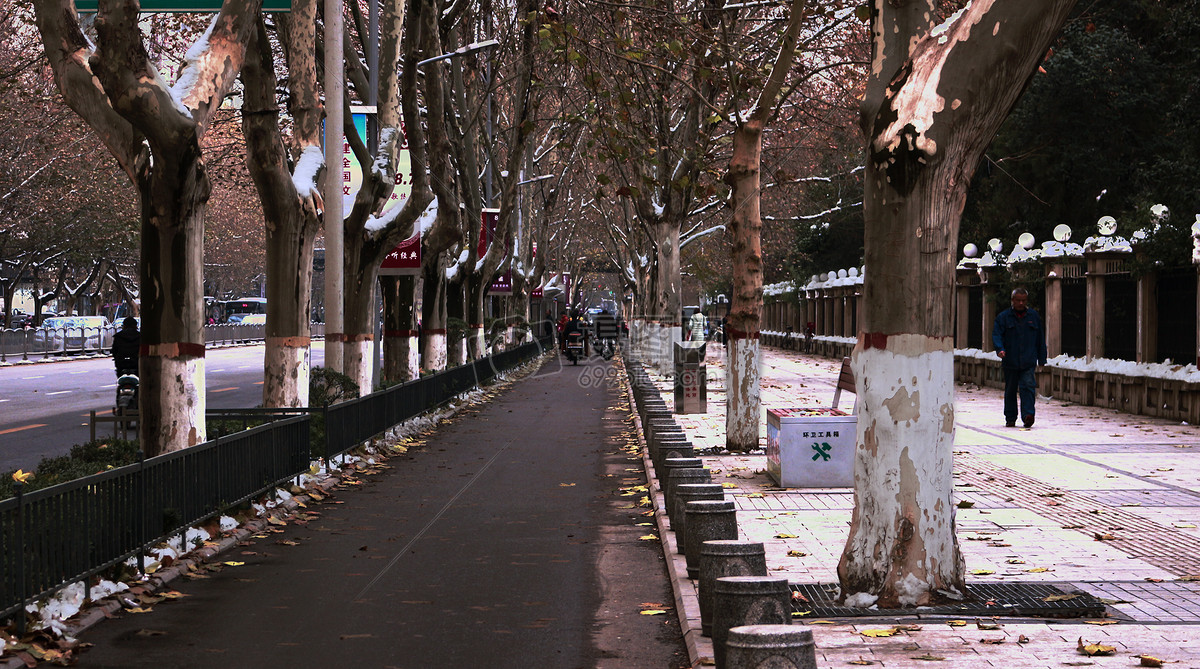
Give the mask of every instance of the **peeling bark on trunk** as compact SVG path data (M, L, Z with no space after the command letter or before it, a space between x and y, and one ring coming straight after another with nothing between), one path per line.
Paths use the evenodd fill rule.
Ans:
M679 240L680 226L678 222L659 221L649 226L655 251L653 270L652 292L649 298L651 312L645 315L650 319L644 332L647 360L659 374L674 375L674 344L682 341L681 318L682 314L681 293L681 270Z
M874 43L872 71L863 103L861 122L868 144L864 202L866 267L863 328L852 357L857 384L858 416L855 505L850 534L838 567L843 596L850 605L890 608L927 605L954 599L963 592L965 567L955 536L952 471L954 426L952 305L958 226L970 179L978 161L1064 22L1074 0L986 0L967 5L956 17L932 31L930 5L875 0L872 11Z

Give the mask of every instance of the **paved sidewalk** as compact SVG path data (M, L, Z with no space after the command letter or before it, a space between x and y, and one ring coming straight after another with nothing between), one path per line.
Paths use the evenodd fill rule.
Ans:
M819 667L874 666L892 667L957 666L990 667L1139 666L1141 654L1155 657L1172 667L1200 667L1200 581L1200 459L1200 432L1193 426L1040 398L1037 424L1032 429L1004 428L1000 390L959 384L956 409L955 500L974 503L957 511L957 528L971 583L1051 583L1065 591L1083 591L1108 603L1108 619L1041 620L1001 618L951 625L945 617L912 615L901 618L798 620L813 627ZM836 584L836 564L847 537L853 499L852 488L779 489L767 475L765 454L724 454L724 352L720 346L708 346L708 413L676 416L713 475L737 504L740 538L764 543L769 571L796 584ZM762 391L764 408L830 405L840 361L764 348ZM711 641L701 635L695 582L687 579L684 559L674 551L674 534L667 529L660 495L655 496L660 523L693 664L711 664ZM1111 656L1088 656L1077 650L1079 639L1115 647ZM885 637L865 637L863 630L918 625ZM655 377L670 404L673 390L668 379ZM855 396L844 393L840 408L849 409Z

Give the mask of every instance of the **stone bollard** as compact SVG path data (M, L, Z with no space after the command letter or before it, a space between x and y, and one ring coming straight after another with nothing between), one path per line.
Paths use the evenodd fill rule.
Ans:
M692 445L685 434L681 431L660 432L647 439L651 461L656 469L662 468L662 461L667 457L695 457L694 451L686 455L677 454L669 455L670 451L681 449L685 447L692 449Z
M691 460L696 462L699 458L673 458L664 463L665 478L660 479L660 485L664 498L664 511L668 511L668 519L670 520L669 511L675 499L675 489L678 484L711 483L711 475L710 471L701 467L699 463L691 464Z
M694 501L721 501L725 500L724 489L719 483L680 483L675 485L672 490L672 499L667 509L670 526L675 532L677 541L682 542L686 533L686 517L684 512L687 502Z
M790 605L790 591L786 578L763 576L731 576L716 579L713 587L713 617L712 634L714 657L718 669L726 668L726 644L730 629L746 625L790 625L791 618Z
M811 629L807 626L777 625L766 624L741 626L730 629L726 644L726 655L725 666L729 669L816 669L815 645Z
M664 460L672 458L696 458L694 446L683 437L669 437L664 440L657 440L651 445L650 456L656 473L662 472L664 468Z
M701 619L702 636L712 636L713 587L717 578L732 576L768 576L764 543L724 540L710 540L702 543L699 553L699 604Z
M683 541L676 540L680 545L680 551L685 554L688 578L697 579L699 575L699 558L700 548L703 542L713 540L736 540L738 536L735 505L733 501L692 501L685 505L685 525L686 531Z

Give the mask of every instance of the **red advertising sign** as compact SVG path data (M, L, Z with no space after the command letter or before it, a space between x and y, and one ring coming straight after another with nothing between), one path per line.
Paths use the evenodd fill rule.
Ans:
M420 273L421 265L421 253L420 234L418 233L398 244L385 258L380 265L379 275L415 275Z

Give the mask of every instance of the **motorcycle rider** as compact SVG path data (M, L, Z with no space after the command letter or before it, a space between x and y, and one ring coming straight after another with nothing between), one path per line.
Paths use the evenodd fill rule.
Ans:
M128 317L123 320L122 328L114 336L111 351L115 363L116 375L119 377L125 374L139 375L140 336L137 320L132 317Z
M570 318L564 325L562 331L562 339L565 348L565 343L568 339L570 334L574 332L579 332L583 334L584 338L584 355L586 355L587 347L587 330L579 309L573 309Z

